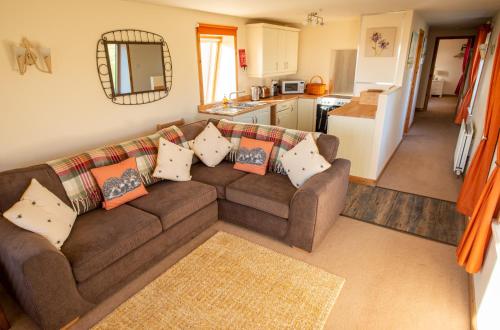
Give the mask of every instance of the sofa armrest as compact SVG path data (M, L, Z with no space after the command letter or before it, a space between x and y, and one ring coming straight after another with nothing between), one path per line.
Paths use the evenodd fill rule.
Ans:
M58 329L80 316L90 309L93 305L82 298L77 289L70 265L66 257L42 236L22 229L9 222L6 218L0 217L0 266L5 275L7 283L25 312L44 329Z
M346 198L349 179L350 161L343 159L336 159L329 169L312 177L300 188L297 191L293 197L290 206L289 227L286 238L287 242L293 246L296 246L310 252L320 243L344 207Z

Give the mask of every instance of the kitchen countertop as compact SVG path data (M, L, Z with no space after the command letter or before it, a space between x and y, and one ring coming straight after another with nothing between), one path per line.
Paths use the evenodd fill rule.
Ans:
M259 105L252 107L241 109L237 112L231 114L227 114L214 112L210 112L209 110L220 105L220 103L205 105L201 105L197 108L199 113L215 115L232 117L251 112L267 107L275 105L282 102L301 98L312 99L316 99L323 96L328 94L324 93L326 94L321 95L299 94L287 94L283 95L281 94L277 96L261 99L259 99L259 102L265 102L265 104ZM249 96L242 96L244 97L238 98L238 102L247 102L251 100Z
M329 116L341 116L354 117L370 119L374 119L376 115L377 109L377 105L360 104L358 100L354 100L349 103L343 106L333 110L329 111Z

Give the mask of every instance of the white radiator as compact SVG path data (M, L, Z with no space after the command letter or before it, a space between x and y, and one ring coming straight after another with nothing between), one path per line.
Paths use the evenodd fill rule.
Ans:
M467 159L471 145L473 133L473 127L471 121L466 122L462 119L461 127L456 147L454 157L454 172L458 175L462 174L464 171Z

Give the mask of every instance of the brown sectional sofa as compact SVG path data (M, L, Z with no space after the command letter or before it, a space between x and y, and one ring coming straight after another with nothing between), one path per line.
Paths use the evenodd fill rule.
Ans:
M196 236L219 219L237 224L277 238L293 246L312 251L320 242L343 208L347 190L350 164L347 160L335 159L339 141L335 136L322 135L318 140L319 151L332 165L330 169L311 178L299 189L294 188L286 176L272 173L260 176L234 170L231 163L224 162L212 169L200 163L194 164L191 171L193 181L183 182L164 181L148 187L149 194L110 211L96 209L78 217L70 235L60 251L42 237L17 227L5 219L0 219L0 271L2 280L29 316L44 329L57 329L77 318L170 253ZM0 212L4 212L18 200L33 177L69 205L69 201L58 177L48 165L39 165L0 173ZM193 139L206 126L206 121L186 125L180 128L188 140Z

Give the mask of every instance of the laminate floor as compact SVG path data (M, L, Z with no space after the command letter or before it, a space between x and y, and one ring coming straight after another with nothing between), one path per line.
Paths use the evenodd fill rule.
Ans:
M460 128L453 122L457 97L432 97L429 102L428 111L416 111L414 123L386 167L377 183L378 186L454 202L456 202L462 183L462 178L455 175L453 171L453 160L455 147Z
M424 237L433 240L453 245L457 245L465 228L466 218L455 210L455 203L437 199L383 188L350 183L349 186L346 205L343 214L348 217Z

